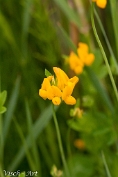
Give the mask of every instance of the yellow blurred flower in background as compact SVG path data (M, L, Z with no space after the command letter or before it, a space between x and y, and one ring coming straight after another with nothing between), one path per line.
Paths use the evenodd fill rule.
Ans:
M85 142L81 139L76 139L74 142L74 146L79 149L84 150L85 148Z
M77 54L76 55L73 51L71 52L69 57L68 60L70 67L76 74L80 74L84 71L83 70L84 65L89 66L93 63L95 56L94 58L94 54L90 53L89 54L89 49L87 44L83 43L79 43L78 46L77 50Z
M97 6L101 8L105 8L107 3L107 0L93 0L91 1L96 2Z

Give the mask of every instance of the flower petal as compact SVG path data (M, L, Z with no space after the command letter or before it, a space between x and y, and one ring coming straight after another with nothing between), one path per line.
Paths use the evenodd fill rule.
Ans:
M47 97L50 101L51 100L54 98L54 93L52 87L53 86L50 86L47 91Z
M79 46L77 50L78 55L81 61L84 62L84 60L88 54L88 45L84 43L79 43Z
M46 78L44 78L42 85L42 87L40 87L44 90L47 90L50 86L51 85L50 82L53 77L54 76L50 76Z
M81 74L83 71L83 67L79 66L77 66L76 68L75 66L74 72L77 74Z
M69 96L72 94L74 88L74 84L70 82L68 82L68 85L63 89L62 96L62 100L64 100Z
M75 87L76 84L79 80L80 79L76 76L75 76L71 78L70 77L69 82L70 82L74 84Z
M55 105L59 105L61 103L61 99L58 97L54 97L52 100L53 104Z
M43 99L47 99L47 91L43 90L44 89L39 89L39 97L40 95Z
M97 6L101 8L105 8L107 3L107 0L96 0L96 2Z
M62 90L65 86L66 84L69 79L65 72L59 68L57 67L53 67L53 69L57 78L57 83L58 81L57 86Z
M56 86L53 85L49 87L47 91L47 97L50 101L51 100L55 97L61 97L62 93L60 89Z
M91 52L90 55L89 53L85 60L85 65L90 66L93 62L95 57L94 56Z
M65 103L69 105L73 105L76 104L76 99L74 97L71 96L67 97L64 101Z

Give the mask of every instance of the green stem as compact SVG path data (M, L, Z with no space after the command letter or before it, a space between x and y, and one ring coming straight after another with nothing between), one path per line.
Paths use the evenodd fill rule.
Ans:
M69 126L67 133L67 152L68 156L71 156L71 147L69 141L70 143L70 138L71 128Z
M103 150L102 153L101 151L103 161L106 171L108 177L112 177L109 170L105 157Z
M94 10L94 14L95 14L97 20L101 30L105 40L108 48L111 56L112 56L112 59L115 65L115 67L118 73L118 65L117 60L115 56L109 41L103 26L101 21L96 11L97 10Z
M110 78L112 85L116 96L117 102L118 100L118 92L114 79L111 71L110 66L108 62L108 60L105 53L100 40L98 35L97 32L95 25L93 13L93 7L94 9L93 4L92 2L91 9L91 18L92 26L94 33L96 39L102 54L107 68Z
M0 176L3 177L2 169L3 155L3 142L2 129L2 115L0 113Z
M4 177L2 167L0 163L0 177Z
M118 31L117 33L118 29L118 25L117 14L118 16L117 11L117 1L115 0L110 0L110 2L111 14L113 26L116 43L116 47L117 55L118 57Z
M56 129L57 137L59 145L59 147L60 151L63 164L65 171L66 177L70 177L70 175L66 161L63 148L61 138L60 132L57 120L54 108L54 105L52 105L53 109L53 117Z

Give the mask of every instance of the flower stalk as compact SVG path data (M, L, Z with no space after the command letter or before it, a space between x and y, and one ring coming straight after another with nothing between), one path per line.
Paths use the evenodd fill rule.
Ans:
M110 78L112 84L115 94L117 100L118 102L118 91L113 77L112 72L110 68L110 66L108 62L108 60L106 56L105 52L102 45L98 35L97 32L95 25L93 11L94 7L92 2L91 9L91 18L92 26L95 37L100 49L102 54L107 68Z
M53 115L53 119L55 124L57 136L59 147L60 152L62 161L65 171L66 177L70 177L70 175L69 170L67 165L65 156L62 144L60 132L58 124L57 119L54 108L54 106L52 103Z

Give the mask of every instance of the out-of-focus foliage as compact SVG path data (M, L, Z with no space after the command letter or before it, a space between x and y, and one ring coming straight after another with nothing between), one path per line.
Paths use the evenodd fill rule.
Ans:
M83 42L88 44L90 50L95 56L95 62L89 67L85 67L83 73L79 76L79 82L75 88L73 95L78 100L75 106L68 106L63 103L56 108L56 112L61 134L65 154L70 173L72 177L76 177L80 176L87 177L107 177L107 173L105 163L105 159L112 177L117 177L118 173L118 136L118 121L117 117L118 113L118 104L114 92L103 57L94 36L90 20L91 6L89 0L18 0L0 0L0 84L1 90L8 90L0 93L0 177L5 177L3 169L7 172L14 172L20 170L20 177L24 177L24 173L33 172L38 172L38 177L46 177L51 176L50 172L54 164L59 169L63 171L63 177L65 177L62 163L54 124L52 120L52 108L49 100L44 101L38 94L42 82L44 77L52 73L52 67L60 67L67 73L70 78L76 75L70 69L66 59L70 55L70 51L76 52L78 42ZM118 77L117 62L118 54L117 50L118 38L118 34L116 33L117 25L117 9L116 0L109 0L106 9L102 10L95 6L95 20L97 31L104 49L117 87ZM78 148L74 146L74 141L79 138L85 143L84 148Z

